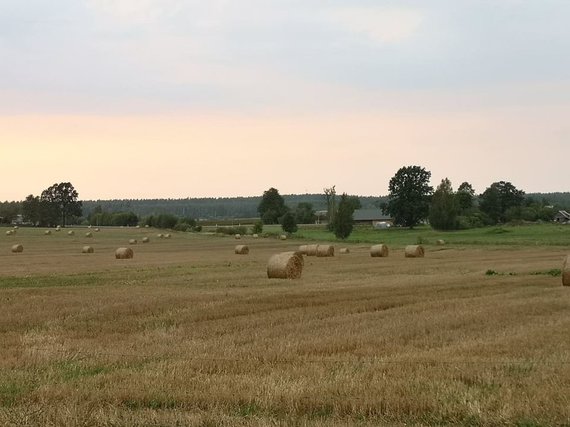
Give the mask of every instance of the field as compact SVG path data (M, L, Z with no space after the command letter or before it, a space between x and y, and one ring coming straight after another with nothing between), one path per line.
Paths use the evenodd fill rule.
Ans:
M561 286L560 269L570 241L570 228L545 225L439 234L426 229L375 231L358 229L347 243L334 242L338 252L333 258L306 257L301 280L269 280L265 273L270 254L293 249L310 240L331 238L320 229L300 229L301 238L283 241L273 238L233 237L173 232L171 239L159 239L155 229L103 229L92 238L83 237L87 229L77 229L74 237L63 231L47 236L39 229L19 229L15 236L0 235L0 426L88 426L349 425L461 425L570 426L570 288ZM114 249L138 238L133 260L115 260ZM403 258L404 245L424 242L426 258ZM390 244L389 258L370 258L368 250L371 242ZM232 252L237 243L250 245L250 254L243 257ZM9 252L15 242L25 246L22 254ZM81 254L82 245L93 245L95 254ZM350 248L350 254L337 254L342 245ZM444 246L434 245L439 237L449 242ZM150 243L140 244L142 236L150 236Z

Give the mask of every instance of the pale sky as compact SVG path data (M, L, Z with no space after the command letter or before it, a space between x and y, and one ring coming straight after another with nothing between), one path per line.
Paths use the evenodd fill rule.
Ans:
M338 192L363 195L387 195L389 180L401 166L420 165L432 172L432 186L447 176L455 187L468 180L479 194L494 181L505 180L528 192L569 191L567 166L570 155L570 1L566 0L153 0L0 0L0 200L21 200L57 182L72 181L82 199L211 197L260 195L271 186L283 193L319 193L335 184Z

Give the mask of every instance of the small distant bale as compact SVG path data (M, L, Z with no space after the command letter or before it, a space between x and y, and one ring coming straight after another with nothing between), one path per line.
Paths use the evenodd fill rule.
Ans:
M70 236L76 235L75 234L75 232L73 230L69 230L67 234Z
M241 235L240 234L236 234L235 233L234 238L238 240L241 239Z
M162 233L158 233L160 234L157 234L157 237L162 239L163 237L164 239L164 235Z
M136 245L138 243L137 239L130 239L129 242L130 245Z
M6 230L6 235L9 236L14 234L13 231L14 230L8 230L7 232Z
M94 253L94 248L91 246L85 245L87 246L83 246L82 251L82 253Z
M149 243L150 241L149 237L143 237L142 242L143 243Z
M383 244L379 244L377 245L373 245L370 249L370 253L371 257L387 257L389 254L389 250L387 246Z
M91 229L92 227L92 225L88 225L88 228Z
M437 245L439 246L443 246L447 243L442 239L438 239L436 242Z
M15 253L19 253L23 252L23 245L19 244L18 244L11 246L11 252Z
M280 236L280 240L287 240L287 236L285 234L281 234Z
M96 232L100 232L100 227L99 229L98 227L93 230Z
M419 245L409 245L405 247L405 251L404 251L406 259L407 258L415 258L424 257L425 252L423 246Z
M47 235L51 235L52 234L51 230L45 230L44 234Z
M149 225L147 224L146 223L145 228L149 228Z
M87 232L85 235L86 238L92 238L93 236L94 235L90 232Z
M171 234L170 233L166 233L164 236L164 238L169 239L171 238Z
M235 254L241 255L245 255L249 254L249 249L247 245L239 245L235 246Z
M285 252L273 255L268 261L267 272L268 278L291 279L299 279L301 276L304 262L301 254L297 251L293 252Z
M334 246L332 245L318 245L317 250L316 256L319 257L334 257Z
M19 228L20 227L16 225L14 226L13 227L14 230L18 230Z
M57 225L59 226L56 226L55 231L57 232L61 231L61 226Z
M340 251L338 251L342 254L346 254L350 253L350 252L349 248L340 248Z
M562 282L563 286L570 286L570 255L567 255L564 261L562 272Z
M136 228L139 229L140 227L140 225L137 225Z
M314 244L310 245L306 245L306 255L309 256L316 256L317 254L319 245L317 244Z
M251 236L254 238L258 238L259 236L259 235L255 233Z
M118 259L132 259L134 255L134 251L130 248L122 247L115 250L115 258Z

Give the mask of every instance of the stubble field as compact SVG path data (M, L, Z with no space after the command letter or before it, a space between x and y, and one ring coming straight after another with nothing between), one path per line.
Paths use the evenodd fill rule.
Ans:
M564 288L556 275L568 250L563 246L426 245L425 259L404 259L402 245L393 245L389 258L370 258L367 244L347 244L351 252L330 258L307 257L300 281L266 279L266 264L271 254L297 248L304 240L253 239L174 233L171 239L157 239L155 229L127 229L104 229L87 239L82 228L69 237L64 230L46 237L40 229L19 229L15 236L0 235L0 425L94 425L229 425L510 425L529 426L570 425L570 288ZM113 251L133 237L138 239L133 260L115 260ZM250 255L234 255L236 243L250 245ZM13 243L23 243L24 253L9 253ZM82 245L94 246L95 254L81 254ZM150 236L150 243L140 244L142 236Z

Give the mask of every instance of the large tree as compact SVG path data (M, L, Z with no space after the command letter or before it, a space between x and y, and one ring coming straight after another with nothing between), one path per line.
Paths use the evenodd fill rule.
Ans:
M356 205L354 201L354 198L348 197L346 193L343 193L338 204L338 209L334 217L332 228L336 237L342 239L346 239L351 233L353 229L353 215Z
M42 204L56 215L61 221L61 225L65 226L69 217L76 216L81 216L82 212L82 202L78 200L78 193L70 182L63 182L54 184L43 191L40 198Z
M278 190L272 187L263 193L262 199L257 209L264 224L277 224L279 220L288 210L285 204L283 197L279 194Z
M463 182L458 188L456 195L458 202L460 210L464 213L470 211L473 207L474 202L475 198L475 192L471 184L467 182Z
M387 212L394 217L395 224L412 228L420 222L428 217L430 198L434 188L428 184L432 173L419 166L407 166L399 169L389 183L389 200L387 206Z
M449 179L445 178L441 182L434 193L432 197L429 214L429 220L432 227L437 230L447 230L456 229L458 225L457 217L459 212L459 201L453 191L451 183Z
M506 219L506 213L509 209L521 207L524 203L525 195L524 191L517 189L511 182L500 181L491 184L480 197L480 207L481 211L488 215L494 222L504 222Z

